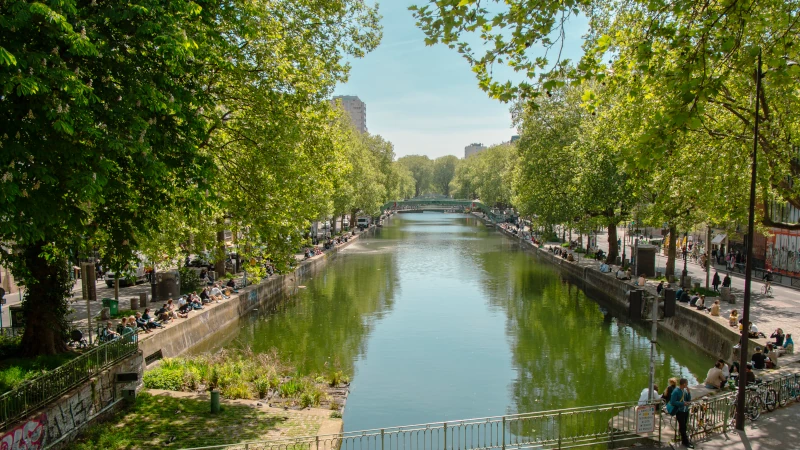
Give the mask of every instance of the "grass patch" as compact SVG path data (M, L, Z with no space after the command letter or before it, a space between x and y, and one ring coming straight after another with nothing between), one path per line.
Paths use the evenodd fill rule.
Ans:
M124 317L126 318L131 316L135 316L136 313L140 311L137 310L125 309L121 310L117 310L119 311L115 314L111 314L111 319L120 319ZM100 316L98 313L93 319L93 320L98 322L98 324L100 320Z
M316 421L292 411L268 412L249 406L223 404L219 414L211 414L208 400L177 398L161 395L155 396L145 392L138 395L135 405L118 413L106 422L89 427L70 448L81 450L105 449L110 450L163 448L185 448L233 444L245 441L260 440L276 437L296 437L316 434L322 419Z
M698 295L703 295L706 297L715 297L719 296L719 293L714 291L713 289L707 289L700 287L702 288L696 289L692 289L691 292Z
M273 403L294 407L318 407L322 404L334 400L327 395L326 391L348 383L350 378L341 371L333 369L324 374L307 376L297 374L292 367L282 363L278 358L275 352L256 354L249 350L242 351L226 351L186 358L166 358L155 368L145 373L143 381L146 388L193 392L204 390L218 389L222 397L230 399L265 399Z
M80 355L80 352L69 352L63 354L48 356L39 356L34 358L10 357L3 359L0 363L0 393L4 393L14 389L24 382L40 375L59 366Z

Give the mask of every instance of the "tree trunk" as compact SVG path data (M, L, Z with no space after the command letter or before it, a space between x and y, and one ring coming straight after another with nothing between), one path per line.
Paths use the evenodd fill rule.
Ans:
M22 304L25 321L25 328L21 343L22 353L27 356L50 355L66 352L68 348L66 344L68 336L68 327L66 319L68 312L67 300L71 292L72 285L69 273L66 258L54 258L48 261L43 254L45 244L41 242L24 248L23 253L23 266L30 273L23 278L26 286L25 295Z
M665 275L669 278L675 274L675 266L677 243L677 231L675 226L671 225L669 229L669 242L667 256L666 271Z
M617 240L617 223L610 223L607 228L608 230L608 239L609 251L606 260L606 264L614 264L619 253L619 248Z
M226 272L226 262L225 233L223 228L217 232L217 248L215 262L215 280L221 280L224 276ZM220 223L221 227L223 225Z

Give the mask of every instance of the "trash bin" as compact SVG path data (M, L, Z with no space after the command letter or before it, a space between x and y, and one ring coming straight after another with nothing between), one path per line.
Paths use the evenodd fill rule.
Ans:
M118 307L119 301L115 299L108 298L104 298L103 297L102 302L103 307L108 307L111 315L115 317L118 313Z
M644 290L639 289L628 291L629 307L629 318L635 320L642 320L643 298L643 294Z
M664 317L666 318L675 316L676 308L676 299L675 297L676 291L670 288L665 288L663 292L664 294Z
M11 319L11 326L14 328L24 328L25 324L25 318L22 305L9 306L9 310Z

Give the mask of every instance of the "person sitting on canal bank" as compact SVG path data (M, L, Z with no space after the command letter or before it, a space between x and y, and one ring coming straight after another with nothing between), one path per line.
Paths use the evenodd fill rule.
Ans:
M684 446L688 448L695 448L689 439L687 431L687 422L689 414L689 406L691 402L691 394L688 385L688 380L681 377L678 388L674 389L671 395L670 400L667 406L668 412L676 416L681 437L681 441Z
M114 339L119 338L119 334L112 329L113 325L111 321L108 321L105 328L100 331L100 338L101 342L108 342Z
M779 347L783 347L784 342L785 338L785 334L781 328L777 328L771 335L770 337L774 339L775 339L774 345Z
M755 353L752 355L751 359L754 368L758 370L762 370L766 368L766 357L763 353L761 347L755 347Z
M638 277L637 282L637 286L642 287L646 286L646 276L643 274L642 274Z
M209 293L208 287L204 287L199 296L200 299L203 304L210 303L211 299Z
M118 335L122 335L127 324L127 318L123 316L120 322L117 326L116 328L116 332Z
M654 401L659 399L658 387L655 383L652 388L653 389L644 388L641 393L638 401L638 405L646 405L650 403L650 399Z
M568 253L567 256L567 260L573 262L575 261L573 254L574 253Z
M150 312L150 308L146 308L142 316L143 319L147 322L147 326L150 328L163 328L163 325L157 322L151 317Z
M738 310L734 309L735 310L732 310L729 316L729 326L734 327L736 327L739 319L738 316Z
M725 378L723 374L722 368L722 364L718 361L714 365L708 372L704 384L707 389L719 389L723 386L725 382Z
M685 303L690 303L691 299L690 293L689 292L684 290L682 293L681 297L679 300L680 302Z
M150 334L151 330L147 327L147 322L143 319L142 318L142 314L138 312L135 315L134 320L136 324L137 328L139 328L145 332Z
M155 312L156 316L159 321L163 323L167 323L171 320L171 316L166 303L164 303L162 307Z
M722 371L722 373L724 380L723 385L730 377L730 368L726 362L722 359L719 359L718 362Z
M712 284L714 291L719 292L718 288L721 283L721 281L718 272L715 271L712 282Z
M668 380L668 386L665 390L664 393L661 398L665 403L669 403L673 391L677 388L678 380L678 379L673 377Z
M754 372L753 371L753 366L750 362L746 366L746 384L753 384L757 383L757 379Z
M604 262L600 266L600 272L603 273L610 273L611 271L611 269L609 265Z
M720 315L720 302L719 300L715 300L710 309L710 313L712 317L713 316L719 317Z
M793 342L792 335L788 332L785 339L783 348L787 353L792 354L793 352Z
M126 325L123 329L123 335L135 334L136 332L136 318L133 316L129 316L128 321L127 320Z
M622 265L620 266L615 275L617 279L622 280L629 280L631 279L630 274L631 273L623 271Z
M695 302L694 306L699 310L705 310L705 297L704 295L700 295L695 301Z
M767 343L765 351L765 355L767 359L765 362L766 369L777 369L778 367L779 353L778 349L774 347L772 343Z
M749 324L749 337L753 338L757 338L761 337L765 338L767 337L763 333L759 331L756 325L751 322Z

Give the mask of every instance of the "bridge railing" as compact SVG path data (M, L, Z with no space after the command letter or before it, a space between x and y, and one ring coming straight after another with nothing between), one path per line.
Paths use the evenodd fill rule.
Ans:
M303 437L268 441L258 441L227 445L200 447L193 450L229 449L242 450L455 450L518 449L534 447L549 448L574 448L600 444L631 442L644 438L635 433L636 420L635 403L617 403L605 405L493 417L356 431L332 435ZM656 429L661 430L657 418ZM653 439L659 439L657 430Z

